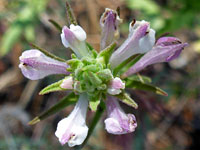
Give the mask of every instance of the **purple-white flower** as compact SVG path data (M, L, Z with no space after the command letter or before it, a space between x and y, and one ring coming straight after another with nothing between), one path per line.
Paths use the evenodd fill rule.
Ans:
M102 30L101 33L101 42L100 47L101 45L101 50L105 49L108 46L117 38L119 37L119 33L118 28L119 23L122 21L119 17L116 11L112 10L113 9L106 8L104 13L103 14L100 19L100 25Z
M118 77L114 77L116 78L113 78L110 82L108 86L107 92L112 95L117 95L121 93L121 89L122 91L125 87L125 83Z
M63 145L67 143L68 143L69 146L72 147L76 145L81 145L85 139L87 135L88 131L88 127L87 127L85 119L86 119L86 116L88 104L88 99L86 94L85 93L81 94L77 103L74 109L67 118L65 118L58 122L57 129L55 133L55 134L59 139L60 143Z
M118 100L116 98L109 96L108 96L106 101L106 105L108 118L104 121L105 123L105 129L106 129L108 133L115 134L124 134L133 132L137 126L137 124L135 116L132 114L125 114L125 113L120 106Z
M142 54L147 52L152 49L153 46L155 42L155 32L154 30L150 28L150 24L147 22L143 20L144 21L135 21L135 20L131 22L129 28L129 35L127 39L125 41L112 55L109 62L110 62L112 68L114 68L133 55L138 54Z
M89 52L88 47L87 49L86 43L85 41L87 36L86 35L85 31L78 25L71 24L69 29L67 26L64 26L62 30L61 39L63 44L66 48L70 47L76 55L80 58L87 55Z
M68 75L69 73L67 70L68 67L67 63L56 60L49 57L44 54L38 50L36 49L31 49L33 50L28 50L22 53L23 54L19 57L20 61L19 67L21 70L24 76L32 80L36 80L41 79L49 75L56 74L64 74Z
M79 95L79 99L70 115L59 122L55 134L62 145L67 143L71 147L82 144L86 138L88 133L88 128L86 124L86 117L88 104L93 111L100 110L104 110L104 101L106 104L107 114L108 118L104 121L107 132L113 134L124 134L134 132L137 126L136 117L132 114L126 114L119 105L118 98L127 105L137 108L138 106L125 91L125 83L133 80L129 78L126 80L122 81L119 77L125 78L143 69L149 65L162 62L167 62L172 60L179 56L184 47L188 45L187 43L181 43L179 39L172 37L166 37L160 38L155 44L155 31L150 28L150 23L143 20L141 21L137 21L133 20L130 24L129 29L129 35L122 45L113 52L116 44L114 42L119 34L118 31L118 26L121 21L116 11L107 8L101 18L100 23L102 31L101 36L100 53L87 44L85 41L87 37L85 31L78 25L71 24L69 27L65 26L62 29L61 38L63 45L67 48L71 48L74 53L69 61L63 61L52 54L48 54L48 52L43 53L39 50L33 49L23 52L19 59L20 59L19 67L24 75L26 77L32 80L40 79L53 74L63 74L67 76L65 78L46 87L39 93L44 94L55 91L72 90L77 95ZM130 57L137 54L144 54L140 59L123 74L123 69L119 71L123 65L119 65ZM60 103L51 109L59 109L58 105L64 103ZM38 117L32 122L38 122L40 118Z
M178 57L181 52L184 48L184 47L188 45L187 43L181 43L181 42L178 38L172 37L161 37L156 43L152 50L148 52L135 64L126 72L122 75L122 78L128 77L129 76L137 72L138 72L148 66L152 64L163 62L168 62Z

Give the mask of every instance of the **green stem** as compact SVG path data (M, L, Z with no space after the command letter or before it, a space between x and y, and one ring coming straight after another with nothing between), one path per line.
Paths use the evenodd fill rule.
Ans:
M54 25L55 28L60 32L62 32L62 28L61 25L60 25L55 21L51 19L47 20L53 25Z
M82 145L78 146L75 147L75 150L81 150L85 145L89 139L93 132L95 128L103 113L106 107L105 108L105 104L102 100L97 110L95 115L89 128L88 134L85 140Z

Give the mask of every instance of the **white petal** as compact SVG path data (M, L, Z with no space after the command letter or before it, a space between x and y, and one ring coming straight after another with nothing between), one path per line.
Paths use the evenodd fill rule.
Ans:
M86 38L86 33L83 29L83 28L78 25L74 26L76 25L72 24L70 25L70 29L74 34L78 40L82 41L86 40L87 36Z
M114 134L118 134L119 133L120 134L123 130L120 125L118 121L116 119L112 118L108 118L104 121L105 125L105 129L106 129L108 133Z
M117 95L121 93L121 90L117 89L109 88L108 87L107 92L112 95Z
M66 127L68 127L68 130L70 130L69 125L71 124L69 124L71 121L69 117L65 118L58 122L57 129L55 133L55 134L59 139L60 143L62 139L64 134L67 132L68 132Z
M155 43L155 31L152 29L150 29L149 33L145 36L139 40L140 53L145 53L152 49L152 48Z
M86 124L85 124L81 126L74 126L72 130L72 132L73 132L75 136L72 137L68 142L69 147L72 147L76 145L81 145L84 141L87 136L88 130L88 126L87 128Z

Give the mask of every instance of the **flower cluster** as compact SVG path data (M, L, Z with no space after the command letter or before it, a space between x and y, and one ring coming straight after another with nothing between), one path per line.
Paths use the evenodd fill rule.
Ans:
M146 67L153 64L163 62L167 62L177 58L187 43L183 43L178 39L174 37L162 37L156 41L155 38L155 31L150 28L150 23L143 20L139 21L133 20L130 24L128 37L121 46L120 46L113 52L116 46L115 42L119 36L119 25L122 21L115 10L112 10L107 8L100 19L100 24L102 31L101 36L100 51L99 53L86 42L87 37L85 31L78 25L71 24L69 27L65 26L62 29L61 38L63 45L67 48L71 48L74 54L72 54L72 59L65 62L45 54L39 49L33 49L23 52L20 58L20 64L19 66L24 76L32 80L37 80L53 74L64 74L66 77L53 85L56 90L70 90L79 96L79 97L74 109L69 116L61 120L58 124L55 134L62 145L66 143L71 147L77 145L81 145L87 136L88 132L88 128L86 124L86 117L88 105L92 111L96 111L100 103L102 102L106 104L107 114L108 117L105 121L105 129L112 134L124 134L133 132L137 126L136 117L132 114L126 114L119 105L119 100L133 107L137 108L137 104L133 101L125 91L126 84L124 79L128 78ZM128 64L128 68L123 72L115 70L123 70L122 66ZM54 91L55 90L51 90L47 92ZM47 88L50 89L51 86Z

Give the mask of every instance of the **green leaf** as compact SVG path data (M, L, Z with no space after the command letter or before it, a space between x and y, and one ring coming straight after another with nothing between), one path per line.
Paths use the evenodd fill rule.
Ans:
M56 82L49 85L40 91L39 95L43 95L51 92L59 91L68 90L60 87L60 86L62 83L64 79L61 79L63 80L60 80ZM66 77L65 79L68 78L70 77Z
M60 32L62 32L62 28L57 22L52 19L47 20Z
M141 90L150 91L160 95L167 96L168 96L168 94L160 88L152 85L150 84L143 83L139 81L128 81L130 82L126 82L126 87L128 88L132 88Z
M117 44L114 42L113 43L109 45L106 49L102 50L98 55L98 58L102 58L103 57L106 64L108 64L110 57L113 51Z
M76 95L72 92L73 93L71 93L63 98L56 104L46 111L42 113L42 114L34 118L33 120L28 123L29 125L33 125L50 116L63 109L68 106L73 104L76 103L77 99L78 101L78 96Z
M86 44L88 48L90 51L94 50L94 49L87 41Z
M135 108L136 110L138 107L137 103L126 93L124 92L123 92L118 95L114 95L118 98L124 103L130 106Z
M138 61L139 61L139 59L145 54L138 54L131 56L131 57L124 61L119 65L115 68L114 67L113 74L115 77L120 71L120 74L124 73L126 71Z
M126 80L126 82L130 82L129 83L132 81L139 81L143 83L151 83L152 81L150 77L149 79L149 77L138 74L137 75L133 75L128 77Z
M67 19L69 20L67 20L69 25L72 24L77 25L77 22L72 9L71 8L70 4L66 1L66 8L67 12L66 10L67 14Z
M44 49L43 49L36 45L32 43L29 44L32 46L32 47L37 49L43 53L47 56L59 61L66 62L66 60L62 59L63 58L58 57L55 55L51 53Z

